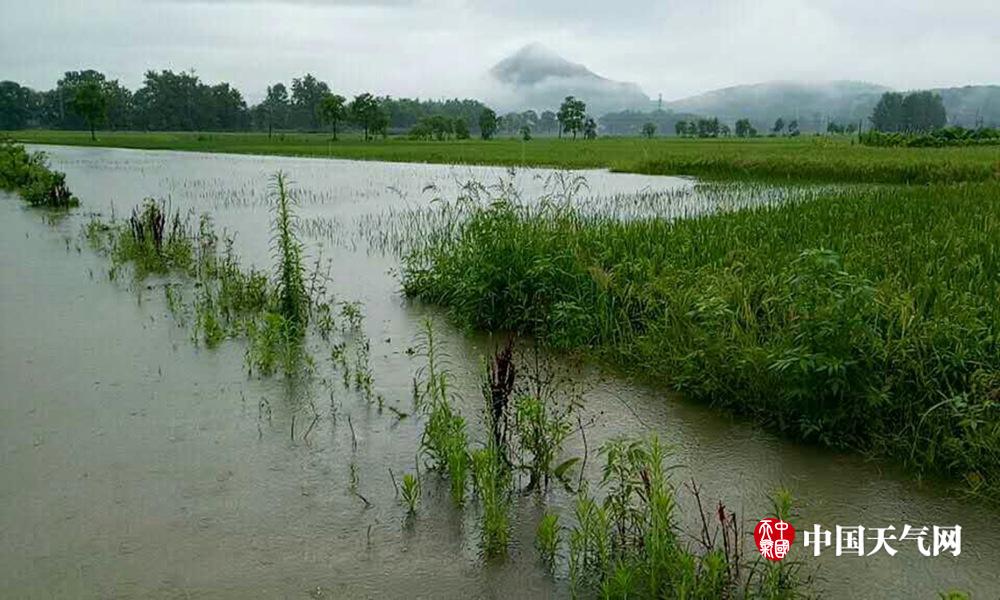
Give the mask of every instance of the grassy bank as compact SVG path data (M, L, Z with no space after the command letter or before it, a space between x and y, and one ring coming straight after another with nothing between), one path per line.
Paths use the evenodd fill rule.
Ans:
M448 307L459 323L489 330L513 330L537 334L559 349L585 349L634 374L668 384L691 397L749 415L798 439L894 457L919 469L965 478L973 488L996 498L1000 476L1000 201L1000 183L943 186L868 188L820 199L673 221L654 219L623 222L610 216L582 216L566 205L531 209L502 202L476 209L467 222L444 240L410 256L404 276L407 294Z
M447 141L439 142L392 138L368 142L347 135L334 143L328 134L276 134L270 139L264 133L184 133L102 132L94 143L87 132L29 130L13 132L14 139L30 143L232 153L456 164L478 164L575 168L607 168L627 172L670 175L688 175L714 179L736 179L774 181L908 183L977 181L1000 177L1000 154L995 147L928 148L886 148L862 146L847 138L818 137L741 139L603 138L592 141L542 138L524 142L512 139Z

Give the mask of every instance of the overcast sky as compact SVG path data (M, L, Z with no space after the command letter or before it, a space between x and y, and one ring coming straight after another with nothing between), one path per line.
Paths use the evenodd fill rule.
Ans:
M310 71L346 95L364 90L397 96L443 97L474 96L488 67L528 42L538 42L608 78L637 82L650 97L669 100L729 85L779 79L815 80L856 79L905 89L1000 82L1000 0L627 0L597 2L589 0L0 0L0 79L12 79L39 89L51 88L63 71L93 67L135 89L148 69L194 70L207 82L230 81L251 100L259 100L265 86Z

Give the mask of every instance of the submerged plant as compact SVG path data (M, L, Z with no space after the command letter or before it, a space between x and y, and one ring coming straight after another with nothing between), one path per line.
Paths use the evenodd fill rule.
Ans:
M472 453L473 475L474 486L482 509L481 527L482 547L484 553L489 559L505 555L510 539L510 498L512 490L512 481L509 468L494 444L489 445Z
M285 320L288 326L302 333L307 322L309 310L309 301L306 290L302 257L303 251L297 233L298 220L292 209L294 201L287 187L287 180L285 174L279 171L272 178L272 191L274 198L273 251L277 265L277 311Z
M402 484L400 490L401 495L408 508L409 514L414 514L421 495L421 486L418 477L406 472L402 479Z
M468 440L465 419L455 410L450 401L448 387L449 373L440 362L441 355L436 343L432 324L427 319L424 323L423 339L419 347L427 362L423 370L425 382L423 386L424 394L420 401L418 408L424 412L427 420L421 442L422 451L430 458L432 468L447 475L449 479L452 498L456 505L464 504L469 468Z
M538 525L536 531L536 546L540 554L542 561L547 565L550 570L554 568L556 558L561 541L561 536L562 528L559 522L559 515L551 512L546 512L543 516Z

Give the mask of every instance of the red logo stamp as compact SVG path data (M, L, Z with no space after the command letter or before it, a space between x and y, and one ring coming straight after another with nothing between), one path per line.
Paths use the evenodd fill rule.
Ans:
M779 519L765 518L758 522L754 529L754 537L757 548L763 557L772 561L780 561L785 557L795 539L795 528L789 523Z

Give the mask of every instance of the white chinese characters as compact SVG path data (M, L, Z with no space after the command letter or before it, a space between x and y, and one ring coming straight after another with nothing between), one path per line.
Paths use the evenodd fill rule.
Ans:
M931 528L926 526L916 527L905 524L897 535L895 526L865 528L864 526L845 526L837 525L832 531L824 528L818 524L814 524L811 530L804 531L803 542L806 550L811 550L814 556L820 556L823 550L832 547L836 556L871 556L882 553L894 557L903 545L914 545L919 553L926 557L935 557L950 553L954 557L961 555L961 525L945 527L935 525Z

